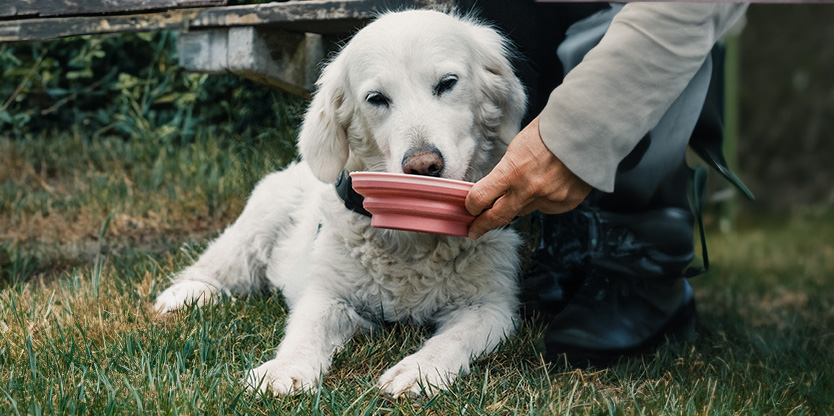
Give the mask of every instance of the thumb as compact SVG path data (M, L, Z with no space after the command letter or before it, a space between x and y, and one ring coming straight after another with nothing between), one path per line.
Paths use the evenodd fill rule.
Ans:
M495 200L496 200L508 191L510 185L506 178L501 167L502 163L500 162L488 175L476 182L470 190L465 200L465 207L470 214L476 216L492 205Z

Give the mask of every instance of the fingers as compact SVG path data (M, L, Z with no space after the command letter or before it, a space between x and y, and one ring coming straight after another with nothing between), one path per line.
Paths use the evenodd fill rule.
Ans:
M470 214L477 216L493 204L498 198L509 190L510 184L500 162L490 173L481 180L475 183L469 192L465 200L465 207Z
M476 216L483 212L488 207L500 196L502 195L505 190L498 190L498 188L480 184L480 182L474 185L470 190L465 200L465 207L470 214Z
M560 214L572 210L582 203L592 189L589 185L579 179L578 182L568 186L569 190L557 193L566 195L553 199L542 197L538 197L528 192L521 192L517 189L510 188L494 202L493 206L481 213L470 226L468 237L472 239L477 239L490 230L496 228L508 225L516 216L526 215L536 210L546 214Z
M508 225L523 207L519 200L512 197L512 194L506 194L496 200L492 207L480 214L470 226L468 236L471 239L477 239L490 230L500 227Z
M540 157L544 154L550 154L541 141L538 131L538 117L515 137L504 155L492 171L474 185L467 196L465 203L466 208L471 215L478 215L491 205L500 197L519 185L526 177L536 177L536 168L529 166L541 163ZM541 146L541 149L533 149L527 144L521 143L527 140L531 140Z

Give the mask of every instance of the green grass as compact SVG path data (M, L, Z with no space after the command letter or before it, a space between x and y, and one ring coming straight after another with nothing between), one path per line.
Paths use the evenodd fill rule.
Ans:
M167 276L189 263L221 229L239 213L248 191L262 174L290 160L276 143L245 144L219 138L181 147L109 138L90 140L70 131L52 136L0 141L0 414L632 414L834 414L834 289L834 215L807 210L782 218L746 219L732 234L708 233L712 272L692 280L699 306L699 336L693 341L663 347L656 355L626 360L605 369L574 369L557 364L549 371L540 358L543 323L529 320L497 353L474 362L471 375L461 377L451 390L430 400L385 400L374 383L387 367L419 347L429 330L408 325L392 325L358 336L336 355L332 373L325 377L317 393L278 398L247 394L239 381L247 369L270 358L283 335L287 308L279 293L235 299L161 319L149 310L155 295L167 285Z

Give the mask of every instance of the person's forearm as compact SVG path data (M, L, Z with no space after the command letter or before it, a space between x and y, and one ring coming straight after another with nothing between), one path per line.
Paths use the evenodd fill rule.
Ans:
M587 54L582 62L567 75L563 83L553 91L546 107L542 112L539 130L545 145L574 173L593 187L608 192L612 192L617 165L658 121L700 68L715 43L746 10L746 4L710 3L629 3L617 15L600 43Z

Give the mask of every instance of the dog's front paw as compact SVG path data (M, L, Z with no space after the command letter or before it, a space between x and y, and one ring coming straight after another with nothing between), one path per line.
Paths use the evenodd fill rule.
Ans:
M201 306L211 302L218 290L217 288L203 281L193 280L181 280L175 282L172 286L163 291L156 299L153 309L162 314L169 313L182 308L187 305L194 304Z
M379 380L379 385L382 390L382 393L393 398L398 398L402 396L417 397L422 396L431 397L440 392L449 388L456 378L459 370L458 368L452 369L425 359L421 360L418 356L413 355L406 358L385 372Z
M315 369L311 366L300 365L294 362L280 360L276 359L267 362L249 372L244 381L249 391L259 391L264 393L270 391L277 396L285 396L291 394L295 394L307 391L313 391L317 390L320 371Z

